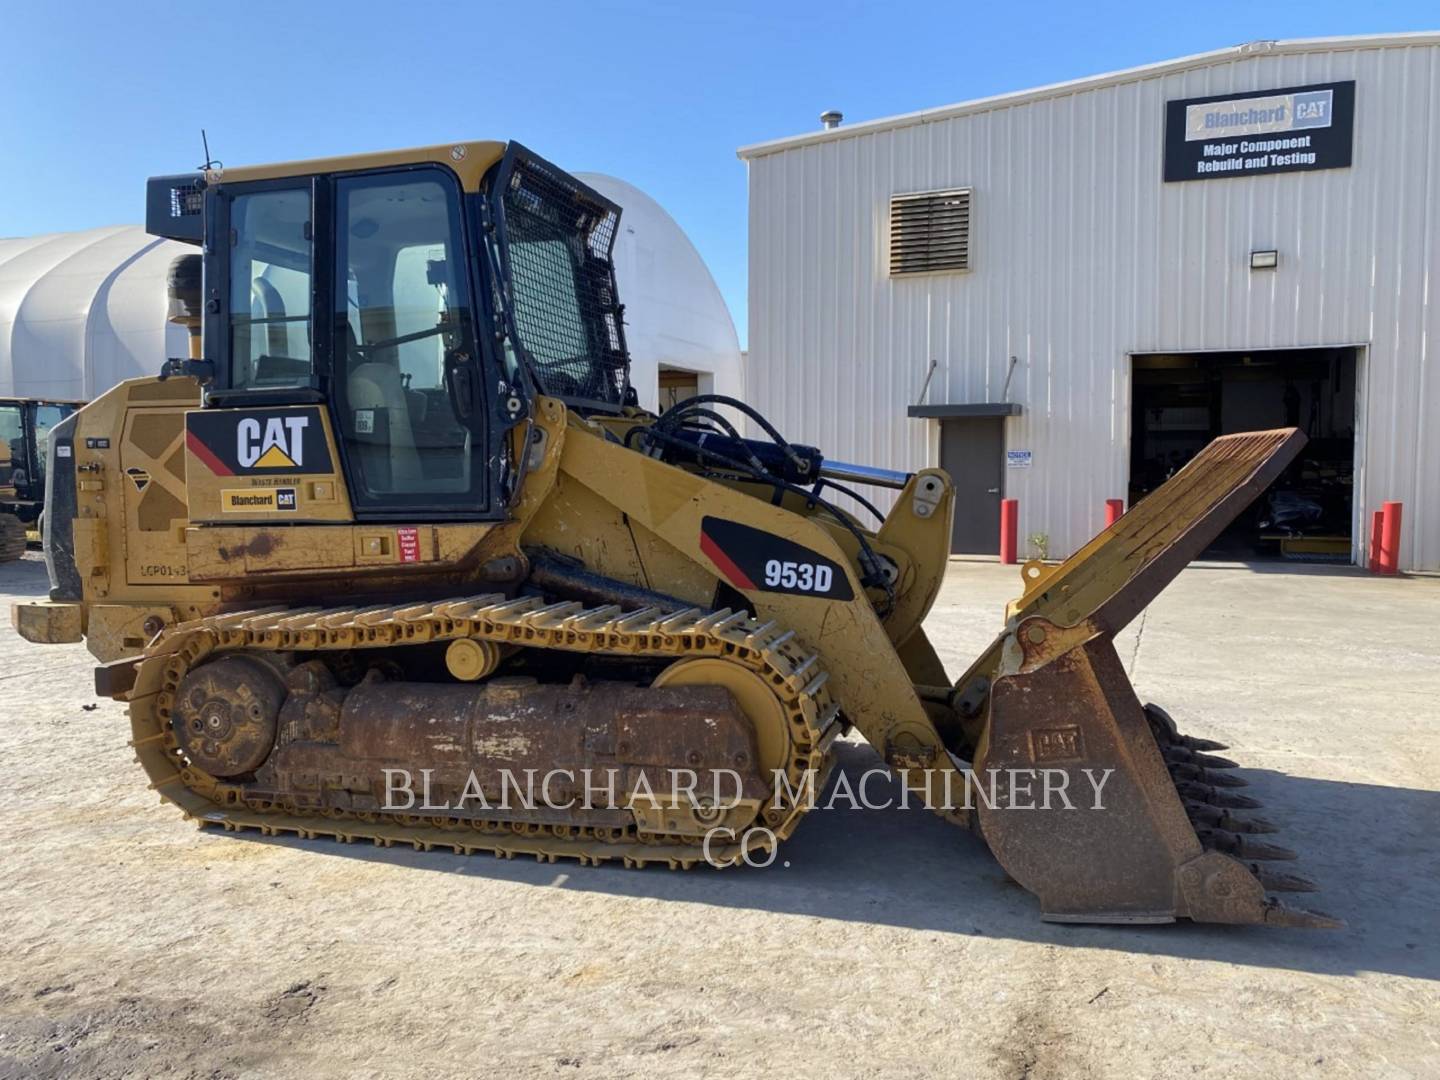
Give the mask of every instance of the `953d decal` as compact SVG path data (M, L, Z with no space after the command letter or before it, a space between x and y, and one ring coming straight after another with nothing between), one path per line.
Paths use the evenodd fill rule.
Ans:
M700 548L730 584L741 591L781 593L848 601L853 599L854 593L844 567L804 546L750 526L706 515L702 520Z

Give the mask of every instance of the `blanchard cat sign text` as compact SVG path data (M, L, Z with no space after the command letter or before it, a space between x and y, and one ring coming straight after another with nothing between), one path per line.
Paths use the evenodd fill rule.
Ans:
M1211 97L1169 101L1166 105L1164 180L1168 182L1347 167L1351 166L1355 81L1347 81Z

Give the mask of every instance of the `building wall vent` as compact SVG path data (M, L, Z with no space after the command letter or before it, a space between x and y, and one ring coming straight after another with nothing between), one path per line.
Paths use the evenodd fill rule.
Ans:
M970 270L970 234L972 190L968 188L895 195L890 200L889 270L891 276Z

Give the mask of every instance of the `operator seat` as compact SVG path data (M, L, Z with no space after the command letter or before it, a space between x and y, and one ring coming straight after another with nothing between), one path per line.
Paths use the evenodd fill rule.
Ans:
M240 350L239 362L250 367L237 381L244 385L284 385L310 377L311 366L308 354L300 358L291 356L289 327L284 299L274 283L263 277L255 277L251 284L252 317L264 320L264 343L259 352L255 354L255 324L248 329L250 348ZM308 335L309 325L307 319L306 330Z
M414 433L407 394L397 365L379 360L367 360L359 350L352 328L347 327L348 376L347 380L348 428L357 444L369 448L368 452L362 450L362 460L373 460L374 455L388 457L389 485L383 489L393 492L411 492L425 490L424 475ZM386 427L373 423L369 432L364 431L359 421L360 412L382 410L386 418ZM373 489L381 489L380 476L370 475L366 480ZM379 442L380 432L388 430L388 446Z

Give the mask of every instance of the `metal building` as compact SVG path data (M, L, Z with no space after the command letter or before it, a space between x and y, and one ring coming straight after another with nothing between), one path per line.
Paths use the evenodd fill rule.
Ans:
M1440 32L1260 43L851 126L828 114L825 129L740 149L750 171L748 397L787 433L843 459L905 469L943 463L960 485L955 549L994 552L1001 494L1018 499L1022 548L1062 557L1103 527L1105 499L1139 499L1215 433L1296 424L1312 435L1305 456L1227 537L1237 551L1327 552L1361 562L1367 553L1370 514L1388 499L1404 502L1401 568L1440 570Z

